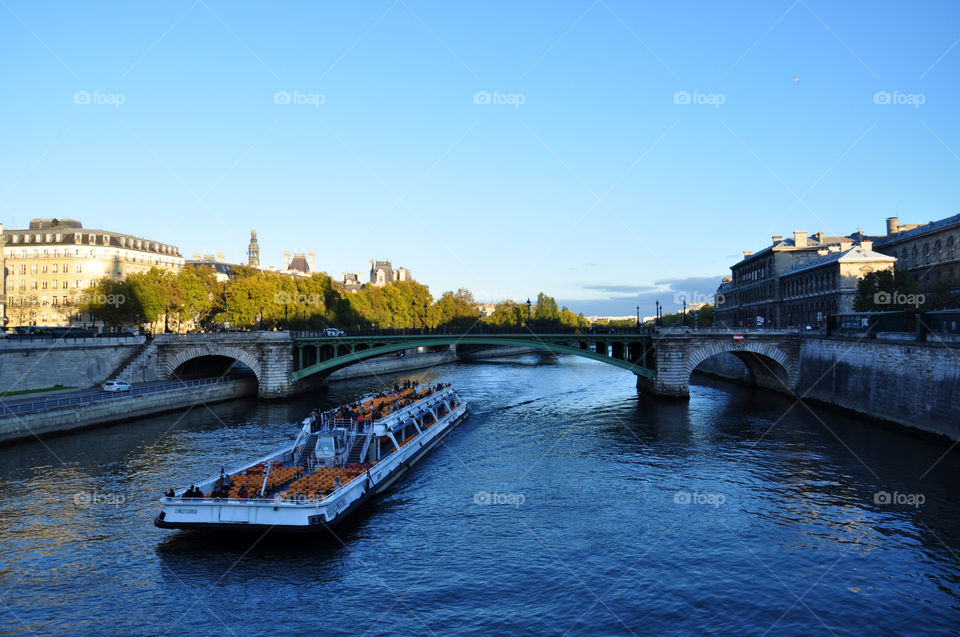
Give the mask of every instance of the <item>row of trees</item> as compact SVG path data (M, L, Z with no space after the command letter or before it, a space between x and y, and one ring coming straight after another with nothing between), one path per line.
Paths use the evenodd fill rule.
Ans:
M585 317L557 304L555 299L541 292L535 304L508 300L497 304L491 316L482 318L477 303L469 290L446 291L436 300L426 286L413 281L393 282L382 287L367 285L356 293L348 293L323 273L297 278L246 267L237 267L228 281L218 281L214 269L206 267L187 267L176 273L155 268L119 281L103 278L77 301L76 309L111 327L146 324L151 331L230 328L235 329L275 328L318 329L330 326L343 329L466 328L480 321L494 326L589 327Z
M858 282L857 291L854 301L854 309L859 312L907 310L913 311L920 310L924 311L956 308L960 307L960 277L943 278L918 284L909 271L895 269L868 273Z

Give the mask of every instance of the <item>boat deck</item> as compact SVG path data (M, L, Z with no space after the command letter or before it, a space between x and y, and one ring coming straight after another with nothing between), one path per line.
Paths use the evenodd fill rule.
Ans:
M297 502L320 501L363 474L378 462L348 464L344 466L313 466L308 452L306 466L276 460L266 461L223 476L210 486L215 490L203 494L203 499L222 499L237 502L276 500ZM418 390L416 386L408 386L381 393L366 400L322 414L315 410L313 415L319 423L321 415L326 416L326 423L347 424L366 433L378 421L427 397L444 388L440 386ZM421 418L421 427L425 430L436 422L431 413ZM416 437L415 433L398 443L401 448ZM447 408L452 409L455 404L452 400ZM267 483L264 490L264 475Z

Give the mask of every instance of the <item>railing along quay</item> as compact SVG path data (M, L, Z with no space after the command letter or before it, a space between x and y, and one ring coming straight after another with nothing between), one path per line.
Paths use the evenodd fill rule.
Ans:
M81 393L60 398L47 398L40 400L29 400L12 404L0 404L0 417L47 411L54 409L122 399L170 391L216 384L238 379L240 376L225 376L221 377L181 381L161 381L133 387L130 391L118 392L107 392L100 390L88 390Z

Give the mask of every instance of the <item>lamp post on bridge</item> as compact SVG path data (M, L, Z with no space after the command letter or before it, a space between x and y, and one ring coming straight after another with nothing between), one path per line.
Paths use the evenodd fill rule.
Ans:
M636 306L636 317L637 315L636 323L636 327L639 328L640 326L640 305Z
M686 300L685 296L682 300L683 306L682 321L682 325L685 326L686 324Z
M660 305L659 300L656 300L656 305L654 325L659 327L661 324L661 315L660 310L661 306Z
M526 303L528 310L527 315L526 326L529 330L532 320L531 301L528 296Z

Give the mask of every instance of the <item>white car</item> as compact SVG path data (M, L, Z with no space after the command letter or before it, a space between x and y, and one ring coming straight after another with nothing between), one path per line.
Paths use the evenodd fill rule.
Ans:
M128 383L117 380L110 380L103 384L102 391L107 392L123 392L132 390L132 386Z
M323 330L323 336L334 337L343 336L347 333L342 330L335 328L330 327Z

